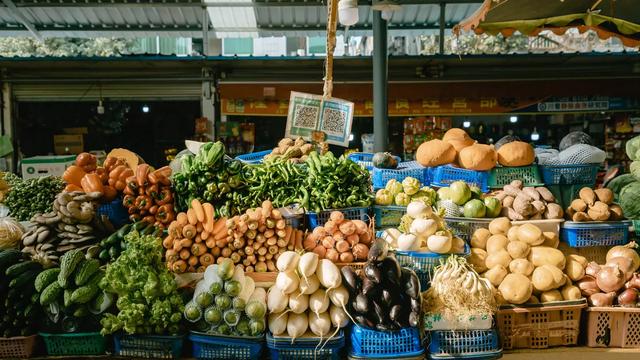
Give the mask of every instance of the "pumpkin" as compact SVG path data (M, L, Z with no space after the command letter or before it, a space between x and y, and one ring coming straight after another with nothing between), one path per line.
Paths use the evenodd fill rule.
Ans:
M455 148L449 143L438 139L434 139L423 143L418 147L416 154L416 161L423 166L428 167L440 166L454 162L457 154Z
M481 171L486 171L495 167L497 159L497 154L493 147L494 146L476 143L461 150L458 157L460 166L466 169Z
M511 167L526 166L531 165L535 159L535 153L532 146L525 142L519 141L515 141L503 145L497 150L498 162L503 166Z
M474 140L462 129L458 128L452 128L447 131L443 136L442 140L451 144L455 149L458 153L463 149L474 144Z
M112 157L117 159L121 159L126 165L128 167L132 169L136 169L139 164L144 164L144 161L136 154L129 150L121 148L113 148L106 158Z
M393 155L387 152L379 152L374 154L372 161L373 166L378 168L393 169L397 168L398 164L397 160Z

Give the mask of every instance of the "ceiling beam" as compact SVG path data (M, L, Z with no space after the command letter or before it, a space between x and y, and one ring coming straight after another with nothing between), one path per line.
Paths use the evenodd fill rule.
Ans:
M4 4L9 10L10 14L26 28L38 41L42 42L43 38L39 33L35 26L24 17L21 12L11 0L2 0L2 4Z
M253 8L268 7L325 7L326 3L320 0L285 0L267 1L261 0L249 2L234 2L230 1L210 2L206 2L199 0L79 0L19 0L15 2L15 7L37 7L41 8L52 7L139 7L218 7L249 7ZM397 2L401 5L438 5L443 3L448 4L468 4L481 3L481 0L401 0ZM359 6L367 6L371 5L371 0L358 0Z

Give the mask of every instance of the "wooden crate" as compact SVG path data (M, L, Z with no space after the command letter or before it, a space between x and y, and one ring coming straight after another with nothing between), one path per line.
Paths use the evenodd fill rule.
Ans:
M535 348L537 349L558 346L576 345L579 338L581 310L587 306L586 299L574 301L564 301L541 304L536 304L515 306L511 305L502 307L497 311L496 321L504 349Z
M586 309L587 322L586 331L587 347L611 347L634 348L640 348L640 308L606 307L591 307Z

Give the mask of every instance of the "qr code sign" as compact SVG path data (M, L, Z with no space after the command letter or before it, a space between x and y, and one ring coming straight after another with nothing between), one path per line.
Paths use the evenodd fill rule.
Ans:
M322 127L321 131L322 131L329 135L334 135L339 136L343 134L345 130L346 121L347 121L345 112L340 110L329 108L324 108L323 117Z
M302 105L296 105L293 122L294 127L300 128L311 129L316 129L317 125L319 108L318 107Z

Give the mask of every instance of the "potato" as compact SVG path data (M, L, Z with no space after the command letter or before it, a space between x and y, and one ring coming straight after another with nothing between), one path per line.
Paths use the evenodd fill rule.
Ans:
M502 201L502 206L505 208L511 208L515 199L513 196L509 196L507 195Z
M583 265L583 267L586 267L588 265L589 261L586 257L576 254L570 254L566 256L566 260L568 261L570 260L575 261Z
M544 240L542 232L538 227L532 224L528 224L521 225L519 229L517 234L518 236L518 240L522 241L532 246L536 246L542 244Z
M562 219L564 215L564 213L561 206L555 203L549 203L546 205L546 209L543 215L545 219Z
M543 265L534 269L531 278L533 285L533 287L535 290L543 292L551 290L556 289L564 284L565 278L563 273L557 268L553 266L549 265Z
M526 276L519 274L507 274L497 288L504 299L511 304L522 304L531 298L533 289L531 281Z
M576 222L580 222L591 221L591 219L587 213L583 212L575 212L572 216L572 221Z
M558 301L562 301L563 297L560 291L558 290L552 290L544 292L540 295L540 300L542 303Z
M502 249L506 249L507 243L508 243L508 239L504 235L498 234L500 235L492 235L492 236L488 238L486 245L486 249L489 255L490 254L497 252Z
M511 224L508 218L504 217L500 217L493 220L489 223L489 231L493 234L495 235L500 234L507 234L508 231L511 226Z
M613 191L607 188L601 188L594 191L594 192L598 200L608 205L612 204L614 197Z
M467 262L473 266L477 273L481 273L485 272L488 268L485 263L487 257L487 253L485 250L478 248L472 248L470 256Z
M559 244L559 238L557 233L553 232L543 232L544 242L540 245L543 246L554 248L557 248Z
M520 227L521 226L515 225L508 230L507 237L509 241L517 241L519 240L517 234L518 236L518 231Z
M471 247L486 250L486 244L488 239L491 235L490 231L488 229L484 228L480 228L476 230L472 236L470 243L471 243Z
M503 280L508 274L508 272L504 266L500 265L497 265L487 271L483 274L483 277L489 280L493 285L497 287L499 285L500 285Z
M515 273L520 274L525 276L529 276L533 273L534 269L534 268L533 264L526 259L513 259L509 265L509 270L511 273Z
M512 241L507 244L507 251L511 257L511 258L516 259L526 259L528 255L530 250L530 246L526 243L522 241Z
M582 199L577 199L573 200L570 206L574 211L578 212L582 212L586 211L587 207L587 203Z
M623 211L621 207L617 204L613 204L609 206L610 218L611 221L615 221L622 220L624 217Z
M576 259L576 255L570 255L566 257L566 264L564 270L568 277L573 281L577 281L583 278L585 274L586 265Z
M494 253L488 255L485 262L486 267L490 269L497 265L501 265L506 268L508 266L512 259L508 253L505 249L501 249Z
M536 211L536 215L540 215L540 216L545 213L546 207L545 203L539 200L535 200L537 201L533 201L532 204Z
M556 267L561 270L565 269L566 260L564 254L559 250L554 248L542 246L536 246L531 248L528 259L535 267L546 265L551 265Z
M580 290L577 286L571 285L567 286L565 285L561 290L561 294L563 299L566 300L577 300L582 298L582 295Z
M461 254L465 252L465 241L460 238L456 236L454 236L452 240L452 246L450 252L451 253L457 254Z

